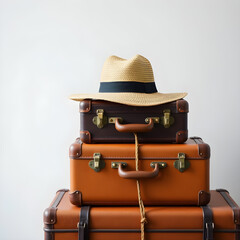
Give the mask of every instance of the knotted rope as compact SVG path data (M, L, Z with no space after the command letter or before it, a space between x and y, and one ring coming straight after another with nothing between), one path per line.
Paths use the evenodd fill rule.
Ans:
M145 210L143 202L141 196L140 185L140 181L138 179L136 180L137 186L138 198L140 210L141 218L141 240L143 240L145 239L144 232L144 228L147 221L145 214ZM134 133L135 139L135 157L136 167L136 171L139 171L139 165L138 148L139 148L137 135L138 134Z

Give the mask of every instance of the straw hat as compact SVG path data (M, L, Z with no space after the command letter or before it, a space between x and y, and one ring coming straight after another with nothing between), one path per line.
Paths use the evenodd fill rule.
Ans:
M86 99L91 99L104 100L128 105L139 106L152 106L161 104L177 100L185 97L188 93L161 93L157 92L152 69L151 63L144 57L140 55L137 55L129 59L123 59L119 57L115 56L111 56L105 61L102 72L100 84L99 93L91 94L74 94L69 97L73 100L80 101Z

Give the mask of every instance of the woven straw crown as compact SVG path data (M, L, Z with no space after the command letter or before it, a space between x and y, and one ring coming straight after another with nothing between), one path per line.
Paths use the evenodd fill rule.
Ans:
M140 55L137 55L129 59L125 59L115 56L110 56L105 62L103 66L100 83L99 93L93 94L75 94L70 96L70 99L74 100L79 101L86 99L91 99L104 100L128 105L139 106L150 106L157 105L177 100L185 97L188 93L172 93L166 94L157 92L157 89L155 84L154 77L151 64L148 59Z
M107 59L104 64L101 76L101 82L123 81L147 82L154 82L154 78L151 63L145 57L138 55L137 55L132 58L127 60L116 56L112 56Z

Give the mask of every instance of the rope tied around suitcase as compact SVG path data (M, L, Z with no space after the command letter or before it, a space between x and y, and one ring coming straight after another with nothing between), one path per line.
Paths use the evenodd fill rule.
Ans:
M144 231L145 224L147 224L147 220L145 214L145 210L143 202L141 197L140 182L137 178L137 186L138 198L140 210L141 218L141 240L145 240ZM136 171L139 171L139 157L138 153L139 151L138 138L136 133L134 133L135 139L135 157L136 167Z

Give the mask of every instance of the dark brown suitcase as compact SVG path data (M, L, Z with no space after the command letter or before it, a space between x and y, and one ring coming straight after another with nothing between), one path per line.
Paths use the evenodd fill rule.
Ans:
M134 136L132 132L138 132L138 138L139 142L146 142L169 143L171 142L182 143L186 141L188 137L187 119L188 107L188 102L182 99L172 102L155 106L142 107L130 106L106 101L92 100L85 100L80 102L80 137L82 142L87 143L127 143L134 142Z
M82 205L138 205L137 178L140 182L141 193L144 204L149 205L206 205L209 201L209 167L210 149L209 145L203 142L201 138L197 137L189 138L184 144L174 144L170 143L166 144L139 144L138 148L139 162L139 171L136 171L135 148L135 144L131 143L125 144L89 144L81 143L78 138L75 143L71 145L69 152L70 160L70 178L71 202L79 206Z
M216 191L211 191L211 200L208 206L200 207L178 206L166 206L146 207L146 217L148 222L145 226L145 240L228 240L240 240L240 210L238 206L230 196L226 190L218 190ZM59 190L52 204L44 211L44 222L45 240L121 240L125 239L130 240L140 240L140 213L138 207L89 207L85 206L81 208L76 207L69 202L69 198L67 190Z

